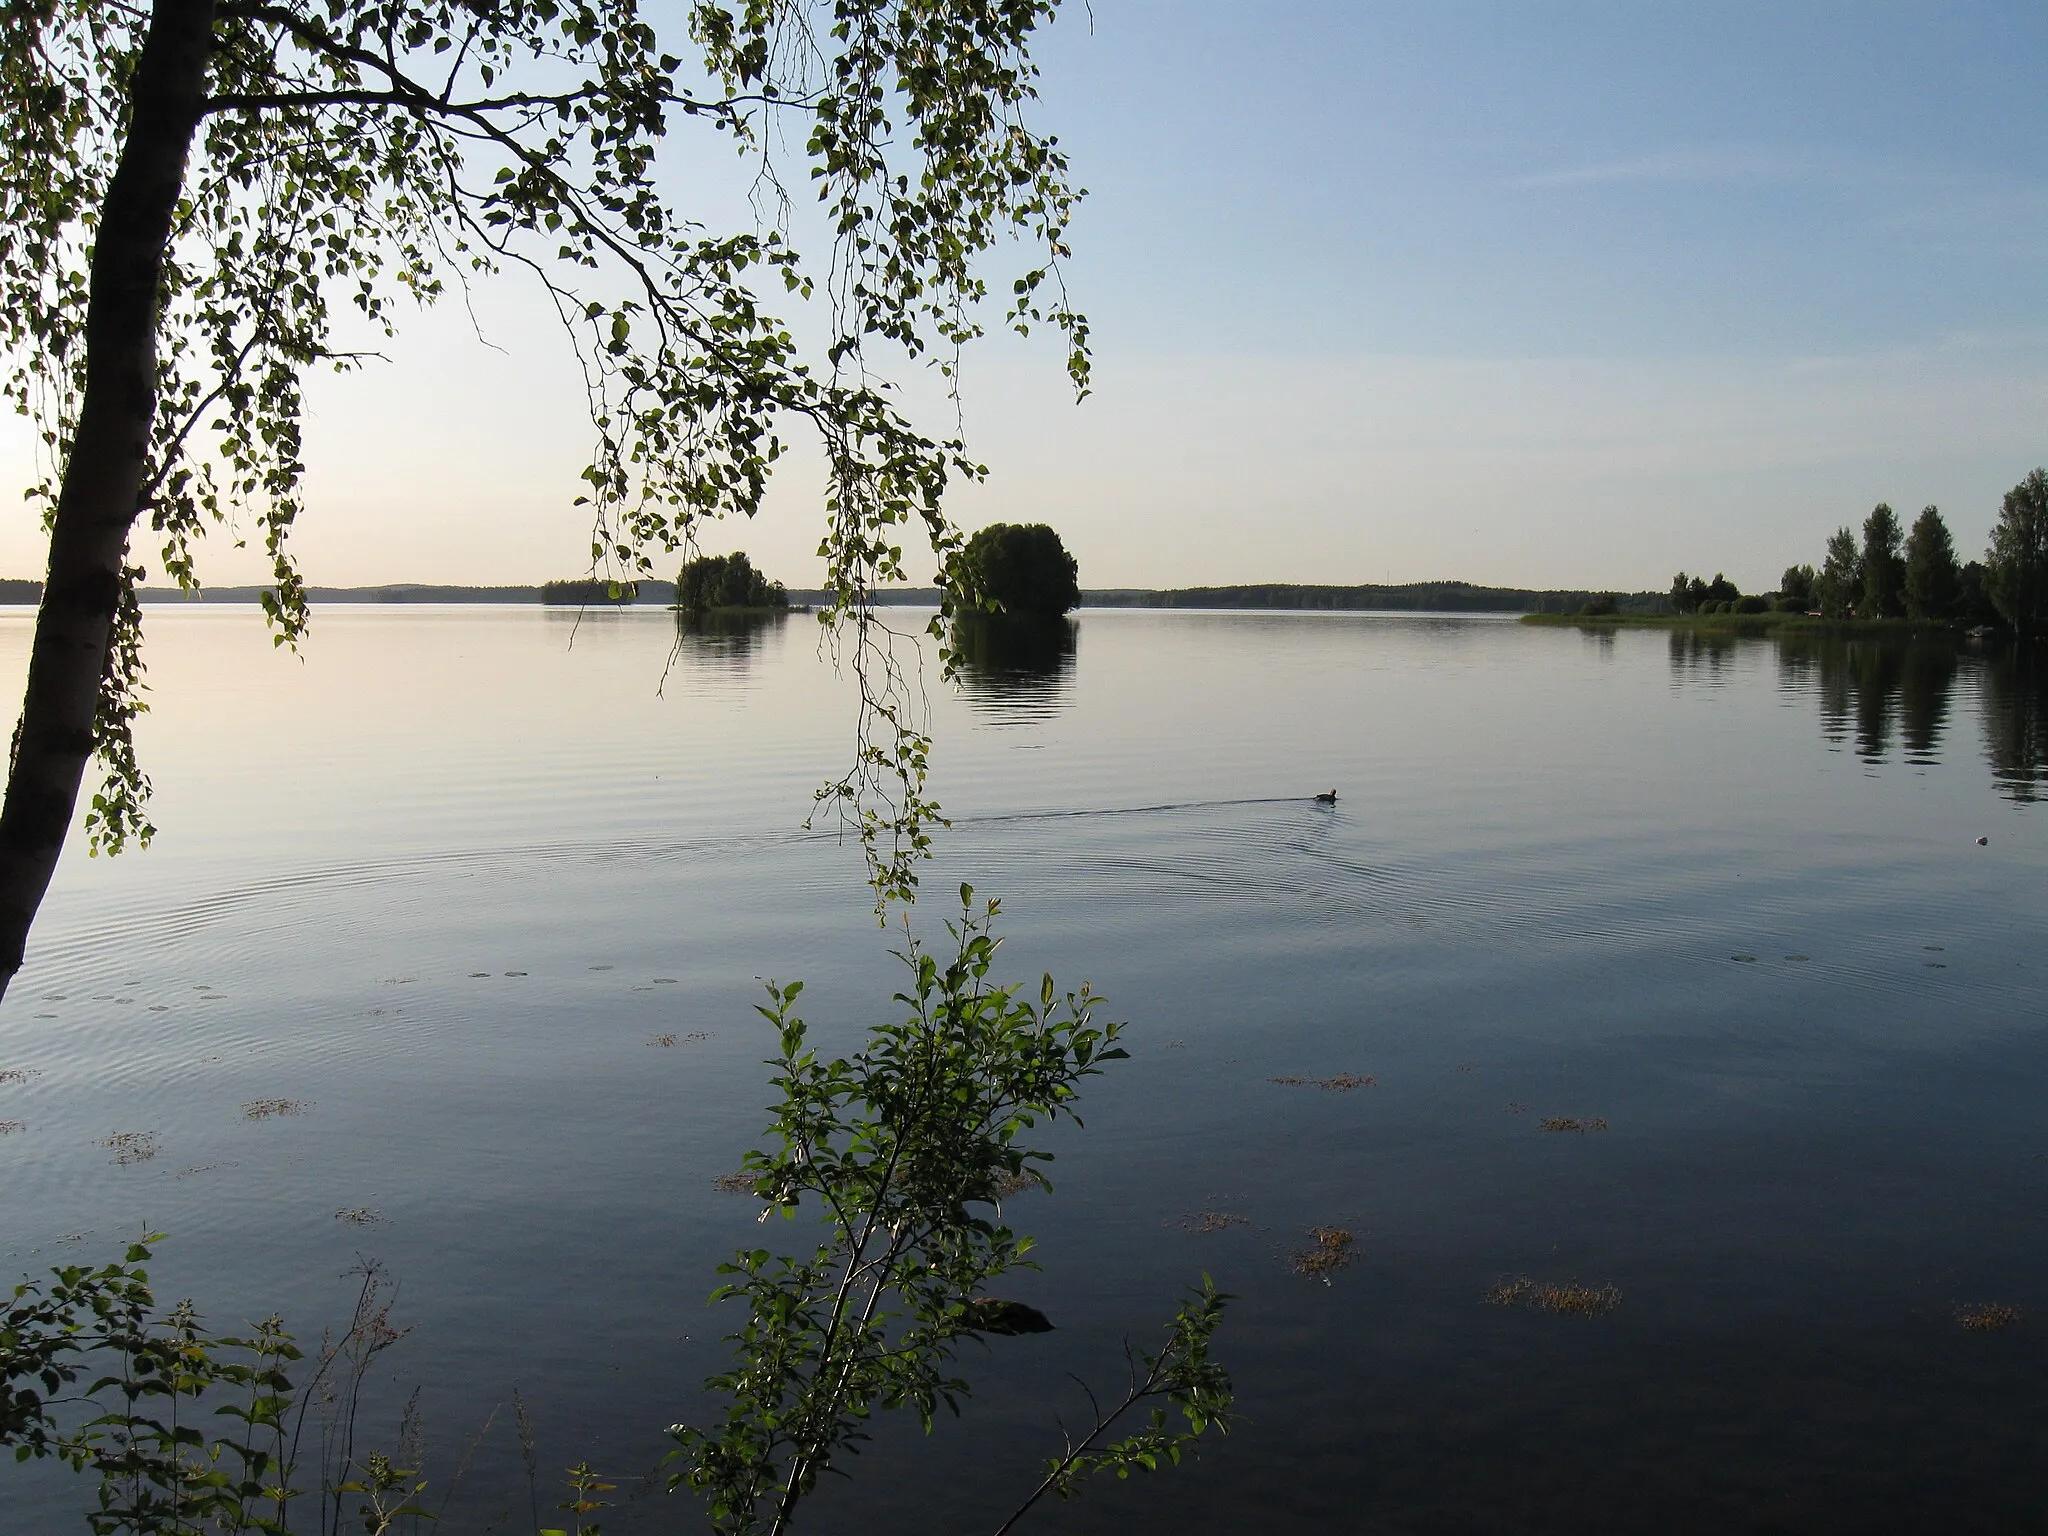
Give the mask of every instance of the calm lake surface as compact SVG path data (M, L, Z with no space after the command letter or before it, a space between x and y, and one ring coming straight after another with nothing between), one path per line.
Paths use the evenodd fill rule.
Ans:
M915 921L935 933L959 879L1005 899L1008 974L1096 984L1133 1050L1085 1095L1086 1131L1058 1135L1057 1187L1009 1203L1045 1265L1003 1289L1051 1314L1058 1331L968 1353L979 1399L930 1438L894 1424L802 1522L816 1532L993 1530L1085 1405L1068 1371L1107 1391L1202 1272L1237 1296L1218 1349L1238 1380L1243 1425L1192 1465L1045 1512L1042 1531L2039 1530L2048 1520L2048 992L2048 726L2041 683L2000 652L1533 629L1490 618L1086 612L1071 651L980 658L960 690L932 689L938 793L953 816ZM749 1200L715 1190L767 1118L759 978L806 979L805 1011L836 1049L890 1011L899 969L871 915L855 847L799 829L815 785L847 765L854 712L807 619L680 642L663 612L330 607L300 661L274 653L253 609L148 610L155 709L142 731L162 835L146 854L65 864L0 1029L0 1252L10 1274L114 1255L127 1237L160 1229L159 1294L192 1296L218 1327L280 1309L304 1337L345 1319L358 1255L388 1265L413 1333L386 1357L365 1433L390 1444L404 1394L419 1386L437 1487L472 1459L440 1530L529 1529L510 1394L520 1387L548 1467L588 1458L623 1484L606 1532L701 1529L684 1497L631 1496L724 1353L715 1264L762 1237ZM86 1484L11 1464L0 1480L0 1530L81 1530ZM1618 1288L1620 1306L1593 1318L1487 1304L1496 1285L1520 1279ZM1288 1269L1314 1225L1353 1231L1355 1261L1325 1285ZM0 615L0 685L17 699L32 616ZM2025 1314L2003 1331L1965 1331L1959 1311L1996 1302ZM155 1156L121 1164L104 1137L150 1133ZM1371 1075L1349 1093L1271 1080ZM302 1113L247 1117L262 1099L297 1100ZM1547 1133L1546 1116L1608 1128Z

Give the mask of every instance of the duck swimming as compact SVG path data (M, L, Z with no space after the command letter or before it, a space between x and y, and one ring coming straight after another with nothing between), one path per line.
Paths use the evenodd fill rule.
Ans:
M1333 788L1316 794L1313 798L1320 803L1334 805L1338 799L1337 791Z

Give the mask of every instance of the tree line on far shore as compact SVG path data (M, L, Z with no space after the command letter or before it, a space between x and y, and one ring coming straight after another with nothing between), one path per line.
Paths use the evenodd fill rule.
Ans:
M1983 561L1958 562L1952 537L1937 507L1926 506L1907 531L1889 504L1879 503L1863 523L1861 538L1847 525L1829 537L1820 568L1802 563L1786 568L1775 594L1744 594L1720 573L1710 582L1681 571L1673 580L1669 598L1678 613L1806 613L1830 619L1902 619L1931 624L2007 626L2024 635L2039 634L2048 618L2048 471L2037 468L2006 494Z

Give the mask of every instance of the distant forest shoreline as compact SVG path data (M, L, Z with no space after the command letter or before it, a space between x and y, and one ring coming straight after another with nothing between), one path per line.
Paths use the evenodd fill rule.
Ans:
M1610 595L1592 590L1522 589L1439 581L1389 585L1328 585L1277 583L1174 589L1083 589L1083 608L1232 609L1287 611L1401 611L1459 613L1574 613L1596 597ZM484 586L396 583L361 587L308 587L307 599L314 604L442 604L461 603L542 604L546 599L544 585ZM187 603L254 604L265 589L257 586L209 587L192 596L170 588L141 588L140 599L149 605ZM1671 613L1670 599L1662 592L1623 594L1616 599L1621 613L1650 615ZM886 606L937 606L937 588L893 588L877 594L876 603ZM0 605L33 604L40 600L41 582L0 579ZM638 584L636 606L664 606L674 602L674 583L644 580ZM787 594L792 604L826 605L832 596L824 591L793 589ZM580 606L575 599L555 606ZM594 606L613 605L599 597Z

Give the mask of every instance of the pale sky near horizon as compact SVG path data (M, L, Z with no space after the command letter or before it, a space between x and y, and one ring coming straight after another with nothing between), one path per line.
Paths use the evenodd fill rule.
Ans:
M1680 566L1761 589L1882 498L1904 515L1939 503L1966 558L1980 552L2002 492L2048 456L2048 124L2039 104L2048 10L2038 4L1719 4L1118 0L1071 6L1044 44L1041 127L1059 134L1091 196L1075 231L1070 283L1096 329L1096 395L1075 407L1051 345L998 342L969 358L964 384L968 443L994 476L954 502L956 521L1045 520L1061 529L1089 587L1457 578L1518 586L1661 588ZM310 582L531 582L576 572L588 556L575 476L588 432L563 346L527 284L509 275L478 295L481 346L458 302L410 323L387 363L314 389L309 510L296 538ZM791 586L816 582L817 480L799 461L756 526L709 530L706 549L742 547ZM0 519L0 575L40 572L43 552L31 512ZM261 563L215 539L201 572L217 584L260 578ZM25 483L27 433L16 423L0 436L0 473Z

